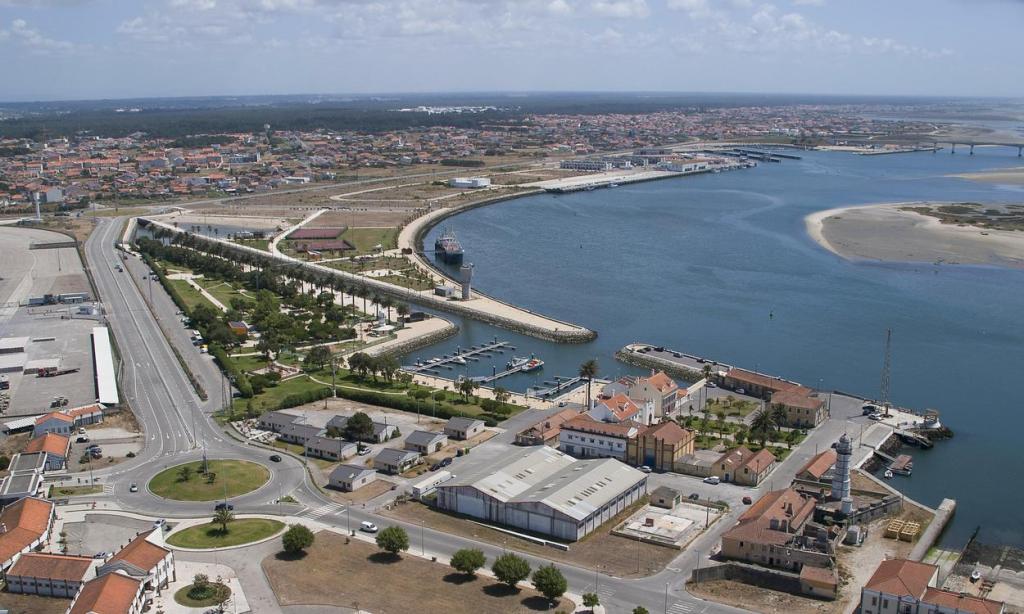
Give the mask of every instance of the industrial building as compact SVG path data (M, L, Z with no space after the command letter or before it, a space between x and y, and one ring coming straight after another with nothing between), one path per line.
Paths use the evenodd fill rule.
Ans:
M491 184L491 179L484 177L457 177L449 179L449 187L456 188L463 188L476 189L489 187Z
M615 459L576 460L565 454L546 446L519 453L497 468L489 467L468 476L461 476L437 487L437 506L441 509L567 541L579 540L647 493L647 478L645 474Z

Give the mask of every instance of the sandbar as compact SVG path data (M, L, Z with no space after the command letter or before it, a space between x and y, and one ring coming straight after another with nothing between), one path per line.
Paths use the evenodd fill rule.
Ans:
M821 246L845 259L853 261L902 262L923 262L941 264L995 265L1016 268L1024 268L1024 231L986 229L942 223L934 217L902 209L910 206L933 205L937 203L904 202L845 207L816 212L805 217L805 225L810 236Z
M974 181L1006 185L1024 185L1024 167L1017 167L988 171L984 171L972 173L957 174L952 176Z

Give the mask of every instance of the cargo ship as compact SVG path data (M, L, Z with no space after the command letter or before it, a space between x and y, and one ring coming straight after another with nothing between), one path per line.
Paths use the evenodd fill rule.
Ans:
M435 240L435 257L447 264L458 265L462 265L464 254L463 248L452 231L447 229Z

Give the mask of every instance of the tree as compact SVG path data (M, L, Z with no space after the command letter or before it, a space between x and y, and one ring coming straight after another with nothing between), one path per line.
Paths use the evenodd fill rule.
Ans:
M285 552L292 554L297 554L312 545L315 537L311 530L305 526L300 524L296 524L291 526L282 536L282 545Z
M477 387L477 383L469 378L464 378L458 382L457 387L458 391L462 394L468 404L470 396Z
M330 362L332 356L329 348L323 345L317 345L308 351L303 362L303 366L306 371L318 371L324 368L324 366Z
M401 527L393 526L380 530L376 537L376 543L379 548L394 555L398 555L402 551L408 550L409 546L409 538L407 532Z
M773 432L775 424L771 414L767 409L761 408L753 416L750 423L750 433L752 438L756 437L760 442L763 448L770 432Z
M589 608L592 612L595 607L600 606L600 601L599 596L595 593L584 593L582 597L584 607Z
M467 575L474 576L477 569L482 568L486 563L486 558L482 550L467 548L458 550L452 557L450 563L453 568L462 573Z
M494 386L493 391L494 399L500 404L504 405L510 400L511 394L508 390L501 386Z
M231 510L230 510L225 507L221 507L214 512L213 522L220 525L222 533L228 533L227 525L234 520L234 516Z
M513 588L520 582L528 578L531 570L529 563L524 559L512 553L506 553L496 559L492 567L492 571L499 582L503 583Z
M205 592L210 586L210 582L208 577L206 574L198 573L194 575L192 586L195 590Z
M641 606L637 606L633 609L631 614L649 614L649 612L645 607Z
M356 441L361 441L369 439L372 435L373 431L373 423L369 416L363 412L358 412L349 418L345 425L345 434L348 439Z
M726 412L719 410L721 411L716 412L716 426L718 430L720 438L724 438L724 433L726 426Z
M592 401L591 386L593 378L596 377L599 369L597 360L591 359L582 363L579 368L579 376L587 380L587 395L585 404L585 408L589 409Z
M562 596L568 588L564 575L552 564L538 568L533 574L532 582L535 589L542 593L545 597L551 601L555 600Z
M775 426L776 430L781 430L782 426L786 424L787 420L787 412L784 406L780 404L776 404L772 406L771 412L772 420Z
M189 481L192 476L194 471L190 465L184 465L179 469L178 474L178 480L185 482Z

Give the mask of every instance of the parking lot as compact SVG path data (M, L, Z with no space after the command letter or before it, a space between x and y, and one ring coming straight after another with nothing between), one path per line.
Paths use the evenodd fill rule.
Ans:
M84 522L68 522L63 525L67 546L67 553L72 555L93 556L98 553L115 551L125 545L140 532L153 528L153 521L104 514L87 514Z

